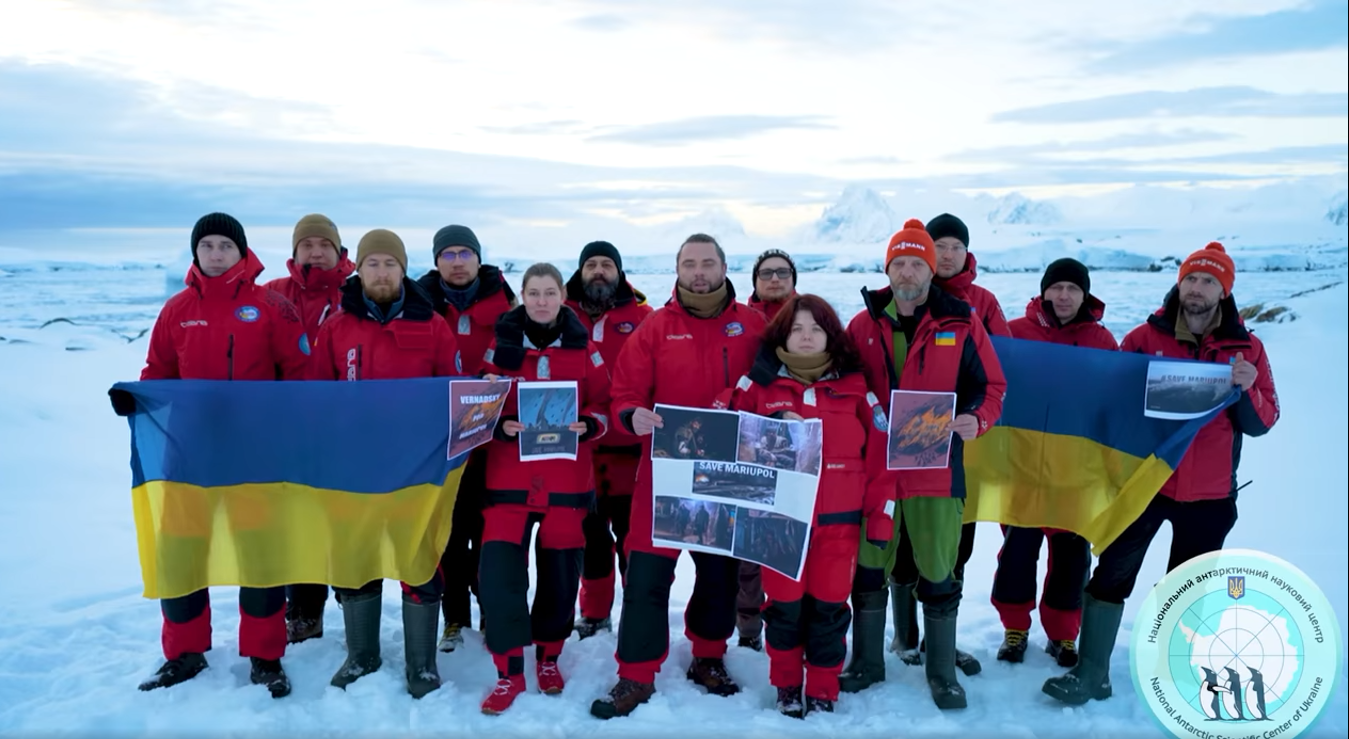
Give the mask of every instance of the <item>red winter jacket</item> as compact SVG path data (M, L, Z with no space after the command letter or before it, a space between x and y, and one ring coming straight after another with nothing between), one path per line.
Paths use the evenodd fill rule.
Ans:
M494 329L497 319L516 306L514 293L497 267L485 264L480 267L478 276L479 286L471 304L462 312L448 302L445 294L439 272L432 270L416 281L432 301L436 312L443 316L456 337L463 373L469 375L479 374L485 352L494 339Z
M893 499L895 487L886 472L886 435L885 412L876 396L868 390L865 376L858 371L841 374L830 372L808 387L788 374L773 349L762 348L749 374L741 377L733 391L724 393L725 401L716 405L763 416L779 417L789 411L808 419L820 419L823 426L823 461L815 509L815 526L844 525L858 527L866 515L868 524L867 539L876 542L888 542L893 532L893 520L884 508Z
M637 328L654 310L646 301L645 295L635 289L621 275L615 296L615 305L595 320L582 307L584 291L579 269L567 283L567 305L575 314L589 333L591 341L597 346L609 370L616 366L620 352ZM617 424L607 433L603 444L597 445L596 452L639 456L641 452L641 439L625 430L621 424Z
M891 289L863 290L864 309L851 320L847 331L860 349L870 389L888 408L891 389L956 393L956 414L973 414L979 421L978 435L986 433L1000 418L1007 383L988 335L979 321L973 319L969 306L934 286L930 291L896 383L894 366L894 332L900 329L884 311L892 301ZM947 469L895 471L899 500L915 497L965 497L965 477L963 467L963 439L953 435Z
M266 283L264 287L274 290L287 297L297 308L306 333L312 343L317 340L319 329L327 318L336 313L341 304L341 288L345 279L354 272L355 266L348 257L346 248L341 248L338 264L332 269L324 270L296 265L293 258L286 261L290 276L277 278Z
M381 380L432 377L452 377L460 374L455 337L442 317L434 312L432 302L410 279L404 278L402 302L391 307L392 318L383 322L377 318L365 298L359 276L352 275L341 288L341 310L325 322L315 344L311 378L321 380Z
M1088 294L1076 318L1066 324L1060 324L1051 305L1046 305L1042 297L1035 297L1027 305L1025 316L1008 322L1011 336L1015 338L1114 351L1118 350L1119 346L1111 332L1101 324L1105 308L1104 303L1094 296Z
M548 347L536 348L525 335L527 315L522 305L506 313L496 325L495 339L487 351L482 368L483 373L513 378L519 381L577 381L578 419L586 422L590 429L581 436L576 460L550 460L520 461L518 437L507 437L499 431L487 448L486 487L492 503L526 505L540 510L549 506L589 508L594 496L594 478L592 462L592 443L604 436L609 426L610 378L603 359L577 315L564 305L557 318L563 324L560 336ZM518 394L511 391L502 410L501 420L519 420Z
M1225 498L1236 494L1236 475L1242 448L1242 435L1260 436L1268 432L1280 418L1279 403L1267 356L1260 340L1246 329L1232 297L1228 296L1220 302L1221 324L1196 344L1177 339L1175 328L1180 306L1178 288L1171 288L1163 306L1143 324L1129 332L1122 343L1121 350L1159 356L1192 359L1220 363L1232 363L1238 353L1257 368L1257 379L1250 389L1243 392L1239 401L1201 428L1182 459L1179 467L1160 490L1161 494L1183 502Z
M991 335L1011 336L1007 321L998 301L992 292L973 283L977 276L977 261L973 253L967 253L966 263L963 270L950 278L945 280L934 276L933 284L971 306L973 312L979 316L987 333Z
M797 294L794 289L785 300L779 301L763 301L757 294L757 292L752 293L746 304L763 313L768 321L771 322L790 299Z
M162 308L151 334L146 365L141 374L141 380L174 379L236 380L303 380L308 372L310 345L295 307L285 297L254 282L265 268L251 249L242 260L224 274L214 278L207 277L194 263L185 280L187 287L169 299Z

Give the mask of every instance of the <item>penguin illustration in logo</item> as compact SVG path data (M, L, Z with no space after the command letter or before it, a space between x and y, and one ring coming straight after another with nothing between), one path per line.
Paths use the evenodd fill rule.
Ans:
M1226 688L1217 684L1217 679L1213 671L1206 667L1201 667L1204 676L1199 688L1199 698L1202 709L1208 720L1222 720L1221 705L1222 699L1221 692L1226 692Z
M1244 699L1246 710L1251 720L1269 720L1265 699L1265 690L1262 673L1257 669L1248 667L1250 676L1245 685Z
M1229 667L1224 669L1229 677L1226 685L1227 691L1222 694L1223 706L1228 718L1238 720L1245 720L1242 703L1244 699L1241 683L1238 673L1233 668Z

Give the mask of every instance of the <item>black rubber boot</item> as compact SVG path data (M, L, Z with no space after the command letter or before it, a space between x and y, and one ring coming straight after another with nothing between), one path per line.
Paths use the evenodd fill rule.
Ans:
M1091 700L1104 700L1112 696L1112 688L1109 675L1109 666L1124 608L1123 604L1108 603L1096 600L1089 593L1084 595L1081 633L1079 639L1079 652L1077 665L1065 675L1048 679L1041 688L1044 693L1068 705L1079 706Z
M917 602L915 596L916 583L899 584L892 578L889 583L894 634L888 650L899 655L906 664L914 665L921 664L922 659L918 649L919 641L919 633L917 621Z
M884 649L884 633L887 595L885 590L853 593L852 646L851 660L840 676L840 690L849 693L856 693L885 680Z
M402 602L402 609L407 685L408 691L415 699L419 699L441 687L441 680L436 663L437 647L437 629L439 624L440 602L419 603L404 595Z
M942 710L962 709L967 707L966 695L956 676L956 630L957 620L954 615L933 616L924 612L924 631L927 644L925 668L931 694L935 704Z
M348 656L342 666L330 681L332 685L343 689L361 677L378 670L382 664L380 645L380 622L382 606L382 594L359 593L342 599L342 608L345 626Z

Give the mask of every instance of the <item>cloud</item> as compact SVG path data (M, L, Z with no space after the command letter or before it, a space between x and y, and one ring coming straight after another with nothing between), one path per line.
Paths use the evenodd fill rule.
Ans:
M589 137L590 141L637 144L653 146L676 146L698 142L743 139L779 130L830 129L833 125L822 123L822 118L818 116L723 115L698 117L634 126L620 127Z
M1310 5L1261 15L1229 17L1199 16L1178 31L1120 47L1086 66L1087 74L1124 74L1212 59L1261 56L1342 48L1349 44L1349 5L1342 0L1321 0Z
M634 24L625 17L615 14L595 14L578 18L572 21L572 25L583 30L608 33L621 31L630 27Z
M580 120L555 120L498 127L485 127L483 131L511 135L568 135L583 134L593 129Z
M1344 92L1330 93L1279 94L1248 87L1232 86L1199 88L1185 91L1147 91L1060 102L1003 111L992 115L992 122L1048 124L1071 124L1133 119L1232 116L1257 117L1344 117L1349 114L1349 99Z
M1017 162L1050 160L1053 155L1098 152L1125 149L1173 147L1224 141L1236 138L1232 134L1214 131L1185 129L1173 132L1142 132L1122 134L1106 138L1081 141L1052 141L1033 144L972 149L958 152L945 157L948 161L963 162L991 162L1008 164Z

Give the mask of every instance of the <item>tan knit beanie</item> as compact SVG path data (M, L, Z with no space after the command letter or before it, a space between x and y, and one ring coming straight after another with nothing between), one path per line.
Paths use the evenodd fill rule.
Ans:
M293 246L293 257L299 244L303 239L311 237L321 237L329 240L340 253L342 244L338 230L334 223L324 215L318 214L309 214L299 220L294 229L292 242Z
M398 235L386 229L375 229L364 235L359 242L355 262L358 270L366 257L379 254L393 256L401 265L405 275L407 271L407 257L404 243Z

